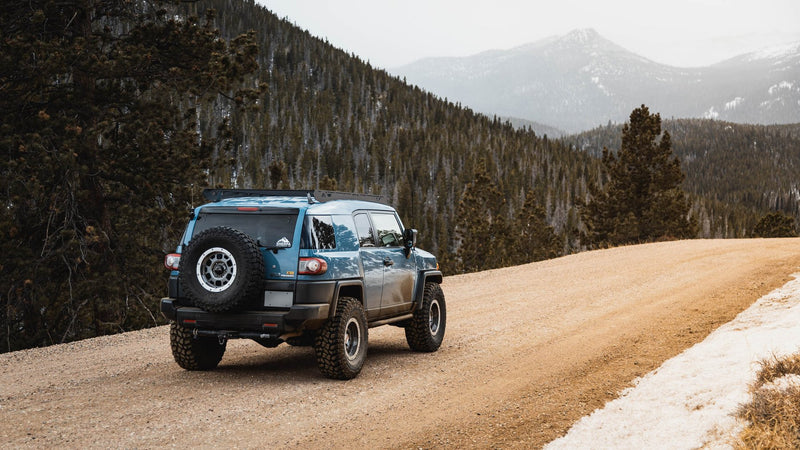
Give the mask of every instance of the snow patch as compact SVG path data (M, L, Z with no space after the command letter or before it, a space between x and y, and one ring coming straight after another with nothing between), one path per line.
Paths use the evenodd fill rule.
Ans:
M761 102L759 106L763 109L771 109L774 105L779 104L783 104L783 99L780 97L779 97Z
M710 119L717 119L719 116L719 111L718 113L712 105L707 111L703 113L703 118Z
M761 387L760 389L774 390L783 392L787 391L791 389L795 389L800 388L800 375L796 374L787 374L768 383Z
M786 356L797 352L800 348L800 274L794 274L795 279L782 287L764 296L732 321L713 332L703 341L664 363L661 367L635 381L635 386L624 391L620 397L578 421L565 436L547 444L546 449L599 448L710 448L729 447L732 440L745 425L734 417L737 408L750 399L749 386L755 379L759 361ZM797 377L779 383L797 383Z
M726 111L735 109L735 108L743 102L744 98L740 97L736 97L735 99L731 101L726 103L724 108Z
M600 36L594 29L588 28L583 29L576 29L570 32L563 37L564 42L573 42L583 44L597 40Z
M795 42L790 44L786 44L769 47L759 51L751 53L747 56L747 60L752 61L767 59L779 59L792 56L796 54L800 53L800 43Z
M773 95L780 90L785 89L791 90L793 87L793 82L783 81L779 83L769 87L768 92L771 95Z
M600 77L594 76L590 78L593 84L594 83L605 95L609 97L613 95L607 90L607 89L600 81Z

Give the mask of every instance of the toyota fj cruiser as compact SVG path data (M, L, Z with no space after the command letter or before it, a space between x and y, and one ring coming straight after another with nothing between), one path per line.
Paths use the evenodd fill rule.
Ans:
M442 279L435 256L416 247L417 230L404 228L394 208L381 203L378 196L321 191L278 191L216 189L203 191L209 203L195 208L176 252L165 257L165 264L171 271L168 285L169 297L161 299L161 312L171 321L170 338L172 353L178 365L187 370L210 370L221 361L228 339L249 338L269 348L285 342L294 345L313 345L319 370L329 378L348 379L358 376L367 355L368 328L388 324L403 327L410 349L423 352L437 351L444 337L446 320L445 298L440 287Z

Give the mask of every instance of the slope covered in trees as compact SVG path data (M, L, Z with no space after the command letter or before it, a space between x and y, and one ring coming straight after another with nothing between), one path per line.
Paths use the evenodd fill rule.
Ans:
M683 184L685 190L693 195L693 210L699 219L701 237L748 237L760 218L771 211L779 211L800 219L800 124L788 125L746 125L703 119L664 120L663 129L671 134L673 151L680 160L686 178ZM604 147L615 149L620 148L622 125L609 125L563 139L567 143L593 156L600 156Z
M236 144L231 150L231 165L216 168L214 183L248 186L313 187L322 184L339 189L381 193L393 199L407 223L421 229L421 245L443 255L446 263L460 250L461 239L453 239L457 209L467 183L475 183L481 161L507 203L503 213L510 218L522 208L528 190L533 190L534 202L542 207L565 252L580 248L579 231L583 229L575 204L586 197L588 184L600 181L600 158L604 145L613 150L620 149L622 126L609 126L557 141L538 136L526 129L514 130L501 120L488 118L411 86L310 35L249 1L229 0L206 0L193 6L198 15L204 7L216 8L222 33L231 37L251 29L256 30L261 70L258 81L268 84L268 93L263 99L263 109L231 114ZM692 214L697 218L701 237L740 237L749 235L762 215L777 209L799 218L797 174L800 161L800 125L767 126L734 124L706 119L664 120L663 130L669 132L684 175L683 189L692 195ZM267 170L279 164L283 170ZM444 267L455 269L456 263Z
M537 135L528 129L518 130L500 119L486 117L408 85L398 79L280 19L251 1L229 0L205 0L186 7L188 13L202 15L205 7L217 9L217 23L223 34L231 37L252 29L259 48L259 71L252 84L264 83L267 90L258 109L235 111L224 100L204 112L204 132L211 133L217 116L228 115L234 144L213 170L211 182L222 186L308 188L320 186L341 190L384 194L396 205L406 224L420 229L420 246L439 254L450 274L457 266L458 252L464 240L455 236L456 212L466 185L475 181L482 166L506 203L498 213L509 219L526 203L540 205L559 238L559 254L570 250L576 243L578 216L574 200L585 196L586 177L597 176L599 164L594 159L561 143ZM486 260L504 257L504 249L491 247L485 255Z
M124 0L55 2L38 0L10 1L0 9L0 214L0 339L3 351L67 341L158 324L157 300L164 285L161 260L180 235L192 195L190 186L203 183L213 152L225 139L198 138L195 111L220 94L244 98L255 92L236 89L241 76L255 68L254 45L247 36L226 42L208 22L185 18L176 21L163 2L136 4Z
M413 88L281 20L252 2L212 0L173 6L156 2L103 2L76 0L56 4L44 1L16 2L1 13L0 109L2 113L0 242L5 258L0 267L0 338L3 351L134 329L164 321L157 310L166 275L161 265L163 254L173 248L185 224L184 219L204 184L232 187L334 188L387 195L403 214L406 223L421 229L421 245L439 254L447 272L458 266L460 244L475 246L474 236L454 234L457 207L465 186L475 180L479 166L494 183L505 201L496 214L511 218L524 204L529 225L546 218L560 232L574 229L577 217L572 200L583 195L582 181L593 169L593 159L564 145L483 116ZM507 258L503 246L487 247L484 257L502 264L532 260L521 245L514 261ZM560 235L558 254L576 241ZM206 25L189 17L217 17Z

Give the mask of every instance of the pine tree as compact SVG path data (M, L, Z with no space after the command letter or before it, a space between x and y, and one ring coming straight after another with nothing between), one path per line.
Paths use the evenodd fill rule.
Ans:
M174 246L185 223L194 185L203 186L211 156L222 151L211 135L199 140L196 121L198 111L222 93L239 102L256 95L252 90L233 90L242 77L257 68L252 35L225 42L211 25L212 13L203 25L193 18L177 20L166 10L124 0L77 0L58 2L39 0L8 0L0 10L0 252L4 256L0 272L0 335L6 351L138 328L158 323L158 296L163 292L163 254Z
M521 264L553 258L559 255L562 250L560 241L553 228L547 223L545 211L536 201L533 191L528 191L523 206L516 216L509 234L511 241L507 249L513 256L512 264Z
M762 217L753 229L752 234L753 237L771 238L784 237L797 237L798 235L795 224L795 219L779 211L769 213Z
M583 216L591 243L597 245L616 245L670 238L688 238L696 235L696 220L688 218L690 206L681 186L683 179L679 160L672 155L671 140L668 132L661 133L661 119L659 114L650 114L647 106L643 105L631 113L629 122L623 126L621 147L616 155L604 147L602 159L605 178L603 188L596 185L590 187L590 200L583 210Z
M459 203L456 221L455 235L457 240L456 265L456 271L463 273L473 272L506 266L508 259L506 249L507 223L504 216L506 201L503 195L489 176L484 163L480 163L476 171L474 181L468 184Z
M272 189L286 188L288 183L288 176L286 164L282 161L276 161L271 162L268 169L270 174L270 181Z

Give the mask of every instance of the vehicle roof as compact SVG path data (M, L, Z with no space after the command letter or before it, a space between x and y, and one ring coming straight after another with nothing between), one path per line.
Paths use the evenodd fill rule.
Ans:
M379 203L357 200L331 200L324 202L309 203L307 198L291 196L271 196L269 197L241 197L224 199L218 202L207 203L197 208L199 209L211 206L236 206L294 208L301 210L305 210L310 214L349 214L356 210L361 210L366 209L373 210L395 212L393 207Z

